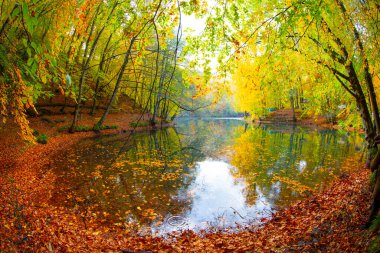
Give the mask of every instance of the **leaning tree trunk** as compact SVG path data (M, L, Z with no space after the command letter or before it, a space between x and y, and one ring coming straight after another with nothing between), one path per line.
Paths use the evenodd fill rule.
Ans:
M379 134L375 139L375 128L378 129L378 120L376 120L379 117L375 115L375 119L374 125L373 123L365 97L358 80L356 75L352 75L355 73L352 65L350 71L349 69L351 85L358 87L355 93L357 95L356 100L360 115L363 121L363 126L366 134L365 138L368 150L367 163L371 169L376 175L375 185L373 191L371 209L366 226L368 227L372 222L378 213L380 205L380 175L379 171L380 159L380 150L377 146L377 144L380 144L380 138ZM373 109L378 112L377 107L373 105L376 97L371 97L372 105L371 103ZM376 154L372 157L372 151L376 150Z
M99 86L101 77L100 75L104 73L104 68L105 56L106 56L110 41L111 41L112 37L113 34L111 34L108 39L103 51L99 66L98 72L98 76L96 82L94 94L93 100L93 104L91 110L90 115L94 115L96 106L97 98L99 90Z
M129 60L131 53L132 48L134 44L134 43L140 34L144 31L146 26L151 22L155 20L157 14L162 2L162 0L160 0L155 11L153 18L148 20L141 28L132 38L129 46L124 58L124 61L120 69L120 70L117 81L116 82L114 90L106 109L101 118L94 126L94 130L98 130L101 127L109 113L109 112L118 92L119 87L123 77L125 69L129 61Z
M82 98L83 86L85 79L88 67L88 65L92 56L93 51L92 49L90 55L91 56L87 56L89 48L89 44L90 40L95 28L96 18L98 14L100 6L101 5L98 5L93 21L91 25L90 30L88 37L86 41L86 45L83 57L82 64L82 70L79 82L79 88L74 115L72 123L69 129L70 134L71 133L75 132L76 127L78 120ZM96 44L96 41L92 46L93 50Z
M363 125L366 136L365 139L367 144L367 148L369 149L374 146L373 145L373 141L375 136L375 131L374 126L372 122L371 116L367 104L366 98L363 91L359 80L353 65L351 62L346 68L347 71L349 75L349 81L354 93L356 102L359 112L360 116L363 121Z
M75 109L73 121L71 126L69 130L71 133L75 131L76 126L78 118L81 102L83 85L87 71L90 61L91 61L100 38L105 29L108 22L112 16L116 8L119 3L116 1L107 18L106 22L102 27L96 36L93 43L88 56L87 55L88 50L89 48L88 46L92 36L91 36L94 30L97 16L99 13L100 7L101 5L99 4L96 11L94 18L93 17L94 20L91 26L91 31L87 39L86 43L86 47L84 57L84 61L82 70L82 74L80 79L78 97L77 105Z
M151 121L151 124L154 128L156 125L156 119L158 112L162 99L162 93L164 82L166 77L167 59L166 53L164 51L163 56L161 74L160 76L159 85L157 93L156 101L154 105L154 108Z
M129 61L130 56L132 48L133 45L137 37L133 37L131 40L128 50L124 58L124 61L120 69L120 70L117 81L116 82L114 90L108 104L106 109L101 118L94 126L94 129L97 130L102 126L105 120L108 115L114 101L118 92L121 81L124 74L125 69Z
M364 69L364 73L365 83L367 87L369 96L369 100L371 108L373 113L374 127L376 130L376 134L379 135L380 133L380 118L376 95L374 88L372 76L370 72L370 68L368 59L365 51L365 47L363 43L363 39L354 21L350 17L348 13L344 3L340 0L336 0L336 2L344 16L348 20L354 35L354 39L355 43L357 43L360 55L361 55Z
M380 207L380 173L378 167L379 167L380 159L380 155L379 146L375 157L371 162L371 168L372 172L376 174L375 182L372 194L372 200L370 212L367 223L366 222L366 227L369 227L377 215L378 215ZM376 144L380 144L380 136L378 136L374 139Z
M290 91L290 101L292 112L292 121L295 122L297 121L296 117L295 108L295 90L293 87Z
M371 209L368 222L372 222L374 219L378 214L380 206L380 174L378 170L376 172L376 180L373 192L373 200L371 205Z

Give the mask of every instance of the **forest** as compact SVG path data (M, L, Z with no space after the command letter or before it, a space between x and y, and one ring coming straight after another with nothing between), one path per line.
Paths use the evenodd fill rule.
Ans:
M378 99L380 92L380 4L374 0L128 0L0 0L0 186L0 252L331 252L380 252L380 146L380 119Z

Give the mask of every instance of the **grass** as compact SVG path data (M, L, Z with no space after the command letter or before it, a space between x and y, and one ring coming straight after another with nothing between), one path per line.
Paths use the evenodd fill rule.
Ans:
M119 127L116 125L102 125L100 126L96 125L91 129L94 130L101 130L112 129L116 129Z
M134 122L130 122L129 126L130 124L130 126L135 128L136 127L147 127L149 124L149 122L145 121L132 121Z
M103 130L110 129L116 129L119 127L116 125L103 125L99 127L100 126L94 126L94 127L83 125L79 125L75 128L75 132L83 132ZM61 132L68 131L70 127L71 126L64 126L57 129L59 130L57 131Z

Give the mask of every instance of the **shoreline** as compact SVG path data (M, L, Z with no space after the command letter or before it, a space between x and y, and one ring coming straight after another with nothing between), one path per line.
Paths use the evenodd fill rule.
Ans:
M354 171L344 173L323 190L314 192L304 200L298 201L279 211L261 226L249 228L236 232L230 231L226 233L216 232L196 233L190 230L177 234L171 234L167 238L139 236L127 232L123 226L103 225L94 217L89 217L87 222L83 223L81 216L73 210L52 206L48 203L55 186L56 176L46 169L49 165L53 157L83 139L101 136L127 133L132 130L109 129L111 130L102 130L100 134L93 132L60 133L50 138L47 144L38 144L29 146L15 159L12 170L8 170L0 179L0 190L4 195L0 201L2 205L2 213L6 219L0 221L0 238L5 238L6 244L0 243L0 250L33 251L47 251L51 248L55 251L65 251L70 250L75 252L92 251L117 251L128 250L132 252L141 250L155 252L187 252L191 249L200 252L256 251L285 250L301 250L315 249L338 250L347 245L354 251L367 247L369 243L369 236L361 232L360 225L367 219L364 211L369 204L367 186L369 171L362 168L360 164L347 158L347 168ZM345 241L339 246L325 236L327 235L333 238L345 234ZM9 204L15 196L13 192L18 192L16 207ZM152 129L140 127L136 132L152 131ZM21 206L20 216L14 216L17 206ZM329 229L337 224L340 225L332 233ZM353 214L347 212L356 207ZM17 229L18 224L22 229ZM338 203L343 199L344 203ZM17 244L17 240L23 243ZM362 204L353 206L358 203Z
M281 121L259 120L252 120L254 121L249 120L245 120L248 124L259 125L292 125L305 127L315 129L322 129L339 130L347 132L351 132L362 133L364 132L363 129L356 129L352 127L347 128L345 129L341 129L338 124L330 123L328 123L322 120L322 121L318 120L320 121L311 122L314 120L310 118L306 119L294 121Z

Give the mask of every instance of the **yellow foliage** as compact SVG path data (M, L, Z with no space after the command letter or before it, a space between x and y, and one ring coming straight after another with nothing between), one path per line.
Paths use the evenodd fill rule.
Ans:
M311 188L300 183L296 181L286 177L276 176L274 176L273 179L273 181L279 181L288 185L288 187L292 188L292 189L301 193L308 191L312 192L312 188Z

